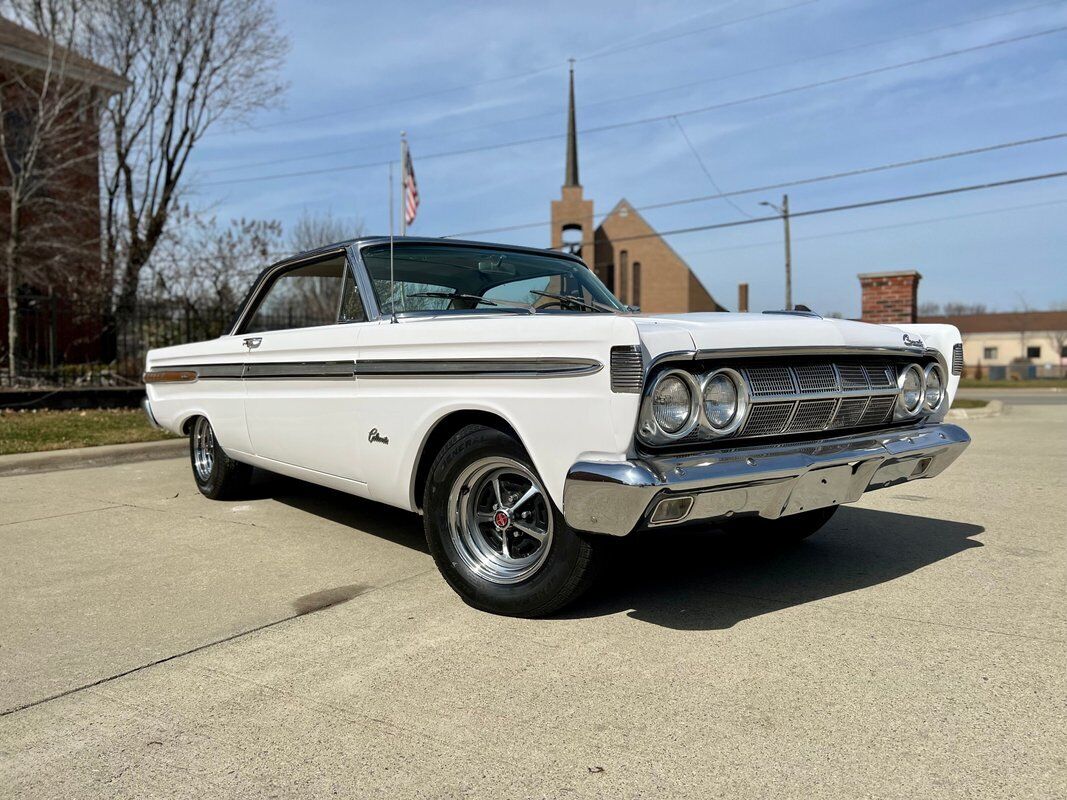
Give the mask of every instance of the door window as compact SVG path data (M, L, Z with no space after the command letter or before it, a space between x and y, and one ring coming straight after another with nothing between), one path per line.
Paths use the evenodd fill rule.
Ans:
M344 255L326 260L296 267L279 274L261 296L254 312L241 332L252 333L330 325L337 322L343 282L346 271L346 261Z

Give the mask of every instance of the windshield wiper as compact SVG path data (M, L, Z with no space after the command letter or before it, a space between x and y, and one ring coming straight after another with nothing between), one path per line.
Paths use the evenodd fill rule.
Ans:
M595 302L588 302L569 295L558 294L534 290L530 290L530 294L559 301L561 305L569 305L592 311L613 313L617 310L607 305Z
M430 291L408 293L406 297L423 297L445 299L451 300L460 299L491 306L499 306L503 305L523 308L528 310L533 314L533 308L528 304L514 301L498 300L491 300L478 295L462 293L454 293Z

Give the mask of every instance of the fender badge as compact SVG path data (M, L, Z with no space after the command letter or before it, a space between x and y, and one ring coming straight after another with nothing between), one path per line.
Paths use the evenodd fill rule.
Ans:
M377 428L372 428L368 435L368 443L380 443L385 445L389 445L389 438L380 435Z
M903 342L905 346L912 347L922 347L923 343L922 339L917 337L913 338L910 334L906 333L903 336Z

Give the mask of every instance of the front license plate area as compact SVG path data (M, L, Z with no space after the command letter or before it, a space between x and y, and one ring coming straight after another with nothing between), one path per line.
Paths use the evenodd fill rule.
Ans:
M798 479L782 513L783 516L843 503L849 501L854 475L853 465L847 464L809 471Z

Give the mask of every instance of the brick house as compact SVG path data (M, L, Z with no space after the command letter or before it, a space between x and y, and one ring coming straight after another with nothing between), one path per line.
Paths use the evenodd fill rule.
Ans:
M107 286L102 276L99 153L100 148L99 109L109 96L125 90L125 79L89 60L57 47L44 37L0 17L0 86L3 93L3 124L8 158L17 165L30 136L41 80L51 68L51 80L66 87L66 97L77 97L55 126L64 131L59 153L51 158L71 165L52 176L35 197L48 199L47 205L39 201L24 208L20 229L25 232L21 263L31 268L15 288L20 315L18 355L36 363L77 358L92 352L100 334L99 298ZM4 162L0 162L0 234L8 240L11 194L1 191L13 181ZM0 284L0 352L8 352L7 331L8 297ZM62 82L55 80L61 63ZM85 313L90 304L97 314ZM44 163L51 157L44 150Z
M887 324L908 323L952 324L960 330L963 343L966 375L974 375L980 371L987 377L997 379L1012 378L1063 377L1067 363L1067 311L1026 311L938 316L921 316L918 312L918 286L921 276L916 270L859 274L862 292L862 321Z
M619 300L650 313L676 313L727 310L714 300L686 263L674 250L625 199L619 201L595 229L593 200L584 198L579 178L575 114L573 69L570 75L565 179L560 199L551 202L552 248L565 250L580 255Z

